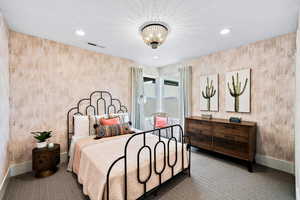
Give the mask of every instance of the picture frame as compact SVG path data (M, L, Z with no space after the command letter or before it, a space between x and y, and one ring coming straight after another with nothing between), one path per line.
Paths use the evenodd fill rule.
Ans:
M200 78L200 110L203 111L214 112L218 112L219 110L219 75L217 74L213 74L209 75L201 75Z
M225 85L225 103L226 111L230 112L249 113L251 112L251 69L241 69L243 70L239 70L228 72L226 72Z

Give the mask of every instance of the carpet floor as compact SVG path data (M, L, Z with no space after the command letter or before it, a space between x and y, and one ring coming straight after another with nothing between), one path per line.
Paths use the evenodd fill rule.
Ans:
M165 200L181 200L185 199L190 200L295 200L295 187L294 176L275 170L258 165L254 166L254 173L249 173L246 167L237 161L194 149L192 155L192 160L191 177L183 176L179 176L159 189L157 196L152 195L146 198L148 200L156 199ZM89 198L82 194L82 186L77 183L76 178L72 173L66 172L66 164L62 164L58 172L49 177L39 179L35 178L29 173L11 178L5 195L3 200L88 200Z

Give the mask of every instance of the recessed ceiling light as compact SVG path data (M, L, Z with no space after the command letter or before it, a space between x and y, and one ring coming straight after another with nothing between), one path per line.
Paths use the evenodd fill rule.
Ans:
M159 59L159 56L154 56L153 59Z
M79 36L84 36L85 34L85 32L81 29L77 29L75 32L76 35Z
M226 35L230 33L231 31L231 29L227 28L225 28L221 30L220 33L222 35Z

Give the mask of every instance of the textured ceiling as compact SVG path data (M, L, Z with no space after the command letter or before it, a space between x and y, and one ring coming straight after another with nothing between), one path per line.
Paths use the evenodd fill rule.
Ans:
M189 0L73 0L0 0L0 8L12 30L56 41L107 54L131 59L141 64L152 66L160 66L178 62L188 58L195 57L261 40L296 31L298 10L300 5L298 0ZM157 49L153 50L144 44L138 31L140 26L147 21L154 20L164 21L170 26L171 31L165 43ZM224 27L232 29L231 35L222 36L218 33ZM83 29L87 34L83 37L74 36L74 31L79 28ZM86 42L94 42L107 47L103 49L89 46ZM159 55L159 59L152 58Z

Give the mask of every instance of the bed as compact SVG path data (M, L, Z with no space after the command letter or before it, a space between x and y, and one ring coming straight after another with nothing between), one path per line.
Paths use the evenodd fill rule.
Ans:
M144 131L133 129L135 133L104 138L98 140L91 134L86 137L78 136L74 135L74 115L87 115L91 114L98 115L103 113L106 114L128 113L126 106L122 105L120 100L112 98L111 94L106 91L95 91L87 98L79 100L76 107L71 108L68 113L67 119L68 143L69 156L68 170L76 174L78 181L83 187L83 194L88 195L91 200L115 200L140 199L158 190L159 187L174 177L180 174L186 174L190 177L190 155L191 157L189 138L184 136L181 125L174 125L154 130ZM165 135L166 130L172 134ZM175 136L175 132L180 133ZM89 127L89 133L92 128Z

